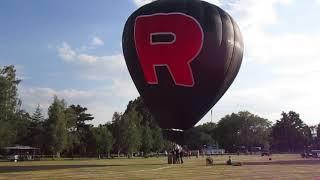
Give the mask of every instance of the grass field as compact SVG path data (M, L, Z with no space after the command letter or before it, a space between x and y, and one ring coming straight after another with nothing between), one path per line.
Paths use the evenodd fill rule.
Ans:
M16 163L12 162L0 162L0 179L90 179L184 179L182 180L191 179L320 179L320 160L312 159L302 159L297 155L273 155L270 162L267 157L255 156L253 155L249 156L232 156L232 160L244 162L244 166L228 166L224 164L228 157L226 156L213 156L216 166L205 166L205 158L185 158L185 163L182 165L168 165L165 158L133 159L118 159L96 160L73 160L21 162Z

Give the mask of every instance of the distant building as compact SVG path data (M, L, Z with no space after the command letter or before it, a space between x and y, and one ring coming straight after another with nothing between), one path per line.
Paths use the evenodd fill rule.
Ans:
M218 149L220 148L216 145L207 145L209 146L204 146L203 153L206 155L217 155L224 154L225 152L225 150L223 149Z

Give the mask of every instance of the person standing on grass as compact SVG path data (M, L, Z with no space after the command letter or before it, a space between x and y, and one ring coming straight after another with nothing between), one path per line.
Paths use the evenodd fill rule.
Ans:
M174 149L175 157L175 161L178 162L179 162L180 158L178 157L180 156L179 151L179 145L177 144L175 144Z
M178 151L179 149L180 163L183 164L183 150L181 146L177 147L179 148Z

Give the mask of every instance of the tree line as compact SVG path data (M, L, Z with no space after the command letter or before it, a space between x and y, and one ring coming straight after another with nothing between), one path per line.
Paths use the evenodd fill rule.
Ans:
M152 152L162 152L168 149L172 140L163 130L159 128L154 118L145 105L140 97L129 102L126 109L123 113L115 112L111 120L96 127L90 123L94 118L92 114L87 113L87 108L81 105L72 104L68 106L66 101L56 96L54 96L50 106L49 105L47 118L46 119L39 104L35 109L34 112L30 114L21 108L21 101L18 97L18 86L21 81L16 76L16 71L14 66L5 66L0 68L0 148L16 145L25 145L40 148L40 154L52 154L68 156L97 156L115 154L127 154L131 156L135 153L140 152L146 155ZM281 118L274 123L264 118L258 116L246 111L240 112L227 115L216 123L210 122L195 127L184 132L179 140L179 144L183 145L186 149L195 150L201 149L205 146L214 145L224 148L227 152L236 152L243 148L248 149L257 146L279 152L300 152L307 148L320 148L320 124L317 126L308 126L301 120L298 113L291 111L287 113L283 112Z

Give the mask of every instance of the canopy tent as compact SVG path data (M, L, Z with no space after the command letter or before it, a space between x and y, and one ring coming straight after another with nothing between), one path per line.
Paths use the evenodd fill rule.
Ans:
M36 148L28 146L22 146L16 145L18 146L10 147L5 147L1 149L10 150L38 150L41 148Z
M36 154L36 152L40 150L40 148L38 148L27 146L23 146L17 145L15 146L10 147L6 147L0 148L4 151L7 158L7 159L12 160L34 160L34 158Z

